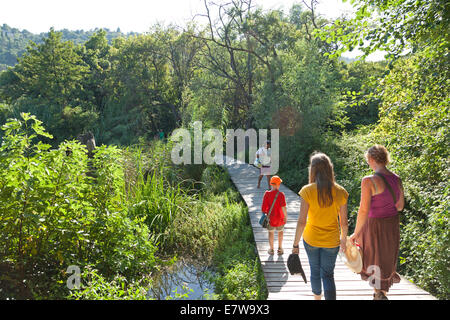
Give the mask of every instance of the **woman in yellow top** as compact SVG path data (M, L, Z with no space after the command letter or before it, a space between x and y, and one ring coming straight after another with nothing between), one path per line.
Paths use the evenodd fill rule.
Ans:
M346 190L335 182L333 166L328 156L322 153L313 153L310 159L309 174L309 184L300 189L301 204L292 253L299 254L299 242L302 235L305 249L309 260L311 276L310 280L313 294L316 300L320 300L323 285L325 300L336 300L336 289L334 281L334 271L336 258L340 248L345 251L348 230L347 209L347 202L348 194Z

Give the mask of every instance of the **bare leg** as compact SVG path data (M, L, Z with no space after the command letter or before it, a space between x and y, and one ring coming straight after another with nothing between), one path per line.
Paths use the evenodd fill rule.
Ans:
M258 179L258 183L257 188L260 188L260 184L263 177L263 175L260 175Z
M274 248L274 232L269 232L268 236L269 240L269 245L271 250L275 249Z
M282 249L283 235L283 231L279 231L281 232L278 232L278 248L281 249Z
M270 191L270 182L271 176L269 175L267 175L268 188Z
M321 295L315 295L314 293L314 300L321 300Z

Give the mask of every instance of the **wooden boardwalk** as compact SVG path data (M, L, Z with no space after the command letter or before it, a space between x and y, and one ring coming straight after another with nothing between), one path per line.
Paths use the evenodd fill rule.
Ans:
M226 157L224 166L228 171L233 182L247 204L250 218L253 229L254 237L269 293L268 299L297 300L309 300L313 299L309 280L310 276L309 265L302 241L300 243L300 259L308 281L306 285L300 275L291 276L287 268L286 262L292 248L300 206L300 196L282 184L280 190L285 193L287 205L288 219L285 227L283 244L284 254L278 257L276 250L278 244L276 234L274 242L275 255L269 256L267 252L269 247L267 231L260 226L258 222L261 215L260 210L264 193L267 189L267 179L263 178L260 189L256 188L259 170L253 166ZM336 262L335 275L335 280L337 292L337 300L373 300L373 290L366 281L362 281L358 275L350 271L338 257ZM392 286L388 294L389 300L430 300L435 298L427 292L419 288L403 277L401 282Z

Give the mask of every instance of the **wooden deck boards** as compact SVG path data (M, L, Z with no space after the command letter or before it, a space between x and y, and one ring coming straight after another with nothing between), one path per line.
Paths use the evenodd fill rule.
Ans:
M291 276L288 271L286 262L291 250L300 207L300 200L298 195L282 184L280 190L285 193L287 205L288 219L285 229L283 243L285 253L279 257L276 253L272 256L268 255L267 251L269 247L267 235L267 231L260 226L258 222L261 214L260 210L264 193L267 189L267 181L264 177L261 183L261 189L256 188L259 170L251 165L226 157L224 166L228 171L233 182L247 204L255 241L269 293L268 299L297 300L313 300L309 279L310 275L308 259L301 243L300 244L300 258L308 281L306 285L300 276ZM335 279L337 291L337 300L372 300L373 290L366 281L362 281L358 275L350 271L338 258L336 263L335 274ZM388 294L390 300L425 300L435 299L431 294L419 288L403 277L401 282L392 286ZM275 235L275 248L277 245L277 235Z

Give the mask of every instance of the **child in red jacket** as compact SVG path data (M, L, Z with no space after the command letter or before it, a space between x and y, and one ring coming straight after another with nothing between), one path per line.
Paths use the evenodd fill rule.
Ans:
M273 190L266 191L263 198L262 209L262 213L268 214L277 194L278 194L269 218L268 230L269 232L268 236L270 248L267 252L271 255L275 254L274 253L274 230L278 231L278 249L277 253L282 256L283 250L282 246L284 225L286 224L287 218L287 213L285 196L283 192L279 191L279 188L282 181L278 176L273 176L270 180L270 184Z

